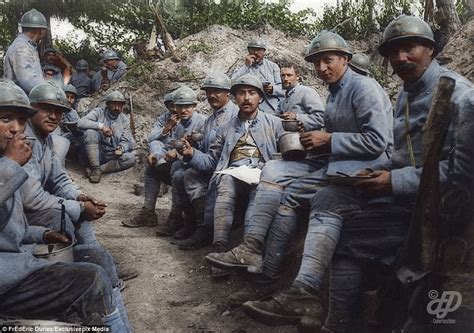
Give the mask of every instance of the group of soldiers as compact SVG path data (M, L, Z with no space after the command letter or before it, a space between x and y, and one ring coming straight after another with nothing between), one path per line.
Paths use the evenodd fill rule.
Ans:
M166 111L159 116L148 138L149 152L145 174L144 205L136 216L122 222L125 227L156 227L156 236L167 237L182 250L195 250L211 245L211 252L204 258L211 264L211 276L217 278L229 276L232 270L242 270L255 276L245 288L229 296L230 305L241 305L248 314L260 322L273 325L299 324L323 332L350 332L354 329L360 310L364 269L367 265L392 267L407 236L423 169L422 129L427 119L439 79L444 76L456 81L451 102L455 114L446 133L439 160L440 183L443 189L454 187L472 193L472 149L468 139L473 135L474 88L471 82L453 71L441 67L434 59L438 51L431 27L418 17L402 15L392 21L385 30L378 52L387 59L403 83L394 108L385 90L369 75L367 55L353 53L344 39L335 32L321 31L309 46L304 60L313 64L317 76L328 86L329 94L325 104L314 89L300 84L300 69L293 63L276 64L265 58L267 46L263 38L249 41L244 63L231 77L215 70L200 85L213 112L206 117L197 111L197 93L185 85L163 96ZM79 191L64 170L64 160L71 142L89 168L88 178L93 183L101 182L101 174L131 168L135 161L128 117L122 113L126 100L118 90L107 93L105 106L91 110L87 115L68 118L75 98L88 93L83 86L75 88L44 80L34 43L44 36L46 25L41 13L33 10L22 16L22 32L5 54L5 74L0 95L0 160L4 190L1 196L0 256L9 269L3 270L0 286L0 314L26 317L53 318L82 323L96 321L110 325L114 332L128 332L130 327L120 293L121 282L110 254L97 241L90 221L105 215L106 204ZM288 249L299 228L309 220L300 268L294 281L284 289L279 288ZM74 243L74 263L53 263L33 257L29 243ZM156 203L162 183L171 186L172 207L167 222L157 224ZM106 77L112 82L126 70L115 53L106 50L103 57L115 66L110 75L94 74L98 82ZM230 248L232 225L243 220L244 234L239 246ZM324 322L323 314L325 276L330 275L329 309ZM59 230L61 211L65 211L66 231L62 234L52 230ZM74 127L66 133L56 132L60 121ZM291 148L296 154L288 154L286 145L296 134L297 141ZM410 325L426 325L410 313ZM87 71L82 60L75 67Z

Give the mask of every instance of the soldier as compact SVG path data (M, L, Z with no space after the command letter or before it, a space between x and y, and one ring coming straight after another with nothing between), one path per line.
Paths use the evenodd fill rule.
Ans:
M300 208L307 210L311 199L326 184L324 180L329 175L338 172L353 174L361 168L371 166L387 159L387 152L391 138L391 120L392 108L388 96L379 90L374 80L355 74L348 66L351 53L345 40L337 34L323 30L312 42L305 60L313 63L320 79L329 84L330 93L324 115L325 132L316 130L302 133L300 139L303 146L314 154L302 161L277 161L270 163L264 168L255 200L255 211L250 215L243 243L225 254L210 254L207 258L211 263L227 267L247 267L256 272L262 270L262 260L263 244L268 234L263 267L264 280L268 288L259 287L260 292L272 292L281 272L281 266L288 244L296 229L298 222L297 213ZM231 299L236 302L247 297L262 297L250 288L233 295Z
M349 65L353 71L359 74L366 76L370 76L370 72L369 68L370 64L370 60L368 56L366 54L362 53L355 53L349 63Z
M61 68L55 65L55 63L57 56L57 51L53 48L48 48L44 50L43 57L43 62L42 66L43 70L47 79L51 79L54 80L61 88L64 84L64 81L62 73ZM53 71L54 73L52 77L47 77L46 76L46 71Z
M281 86L280 70L277 64L269 60L264 58L267 47L266 42L260 38L249 40L247 45L248 53L245 58L243 66L236 70L232 76L232 80L236 80L243 75L248 74L252 74L260 79L264 88L264 95L259 108L261 111L273 114L277 113L277 107L279 102L284 96Z
M35 9L32 9L24 14L20 20L20 24L22 31L8 48L4 58L4 77L13 81L23 89L28 94L33 87L38 84L44 82L43 74L38 53L36 49L37 44L46 34L48 27L47 21L43 14Z
M204 79L201 89L205 91L207 99L214 112L206 119L203 128L204 135L197 148L204 153L208 153L211 145L215 143L218 131L224 126L229 126L232 120L238 114L238 108L230 99L231 80L226 74L219 72L215 72ZM184 180L185 191L189 200L188 204L192 205L194 212L197 228L195 233L189 238L178 243L178 248L184 250L197 249L207 245L212 241L212 220L209 215L205 217L205 207L207 206L208 210L212 210L215 199L211 193L206 203L206 195L213 172L201 172L192 168L185 169ZM170 233L174 230L170 229Z
M89 65L87 61L81 58L76 64L76 73L72 76L70 84L72 84L77 90L77 99L89 96L91 92L91 80L88 74Z
M422 128L426 121L439 78L444 75L455 79L456 83L451 102L461 122L471 119L474 109L473 84L454 72L441 67L435 60L436 48L433 34L428 24L417 17L402 15L392 21L385 30L379 49L380 54L388 58L395 72L403 81L404 85L397 98L394 120L394 150L390 160L385 163L360 173L371 178L355 183L355 187L330 186L320 190L312 201L311 216L301 267L296 279L290 287L268 302L249 302L244 305L255 317L261 317L262 313L270 314L266 318L277 316L287 322L291 316L295 323L311 309L320 317L320 303L323 277L332 253L329 309L323 332L339 332L350 331L358 313L363 278L362 269L363 264L381 264L386 267L394 264L401 245L406 237L422 173ZM472 145L466 140L453 140L455 124L451 123L442 148L439 166L441 186L445 187L449 166L450 152L472 160ZM322 224L330 227L325 242L320 232ZM323 250L323 255L315 255Z
M0 200L0 258L2 265L0 284L0 313L5 316L41 319L57 319L68 322L81 322L99 325L107 325L115 332L129 332L130 328L120 292L118 288L113 288L111 276L101 267L92 263L62 263L36 258L32 255L33 245L40 243L51 244L58 243L67 244L71 241L64 235L42 227L28 225L23 210L22 199L19 190L28 178L28 174L22 167L30 159L32 152L24 132L26 127L27 119L35 114L35 110L31 108L26 94L11 81L0 81L0 181L3 185Z
M156 199L159 188L155 185L156 181L160 181L172 186L172 209L169 217L168 224L179 225L178 232L174 234L177 237L187 237L195 230L191 230L193 221L189 221L192 217L190 213L190 207L185 207L180 203L186 198L182 198L184 194L177 192L177 188L181 188L183 179L184 167L182 163L178 158L177 152L174 148L177 142L188 134L194 132L201 132L205 117L196 112L197 101L197 97L194 91L188 87L184 86L174 91L172 97L176 111L176 116L171 114L160 132L158 126L153 130L151 138L160 138L161 140L152 140L145 178L145 205L137 215L129 221L124 221L121 223L127 227L157 226L157 217L155 211ZM189 212L185 217L184 226L181 218L183 211Z
M92 88L94 92L100 89L106 90L112 84L120 80L125 74L127 70L127 66L120 58L115 51L111 50L105 50L102 55L102 61L104 66L100 70L96 72L92 78Z
M83 135L86 155L90 169L89 179L91 183L100 183L102 173L111 173L121 171L130 168L135 164L134 143L130 128L130 119L122 113L126 102L122 94L118 91L112 91L105 97L106 107L98 107L92 110L85 116L78 121L78 128L85 130Z
M231 91L234 96L239 107L238 116L232 119L228 127L222 128L217 135L215 143L211 145L208 153L193 149L187 143L182 153L186 162L198 171L204 172L221 171L241 166L248 166L252 168L260 168L272 158L272 154L277 153L277 143L283 133L282 123L279 119L259 110L259 104L264 95L264 91L261 82L255 75L244 75L237 79L232 86ZM212 177L210 186L215 186L216 196L214 208L214 223L213 252L222 252L227 249L231 227L233 221L237 195L251 202L255 191L255 185L243 181L229 174L217 174Z

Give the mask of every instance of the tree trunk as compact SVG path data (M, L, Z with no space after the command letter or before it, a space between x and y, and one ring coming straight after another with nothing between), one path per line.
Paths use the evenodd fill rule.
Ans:
M434 9L434 5L433 0L425 0L424 11L424 21L428 22L432 22L433 21Z
M449 39L456 31L460 29L462 25L458 15L456 11L455 6L453 0L436 0L437 11L434 16L435 21L440 27L440 28L436 35L436 39L441 50L447 43Z

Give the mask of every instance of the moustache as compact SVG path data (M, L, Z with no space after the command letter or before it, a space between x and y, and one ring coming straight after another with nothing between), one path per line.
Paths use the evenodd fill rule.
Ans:
M414 71L416 68L416 64L409 63L403 62L405 63L401 63L394 66L392 66L395 72L399 72Z

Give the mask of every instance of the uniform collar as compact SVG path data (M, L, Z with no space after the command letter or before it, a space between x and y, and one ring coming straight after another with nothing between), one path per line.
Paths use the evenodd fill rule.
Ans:
M27 35L22 33L22 34L19 35L19 37L31 45L36 48L37 47L37 43L29 38Z
M299 86L298 82L295 86L285 91L287 92L285 92L286 98L288 98L296 92L296 88Z
M231 102L230 98L229 101L223 106L219 109L213 112L212 115L216 118L220 117L221 115L225 113L225 112L229 107Z
M353 74L353 71L347 65L347 68L341 79L337 82L335 84L329 85L329 88L328 88L331 94L332 95L336 95L338 91L344 87L344 85L347 85L348 81L352 78Z
M430 84L435 78L436 74L439 70L440 66L436 60L433 60L431 63L422 75L418 80L412 83L404 83L403 89L407 92L412 93L416 93L422 90L426 87L430 85Z
M258 110L256 116L252 119L250 120L250 124L249 128L251 128L257 125L260 120L262 111ZM241 127L247 120L242 120L237 114L236 121L236 130L239 130Z

